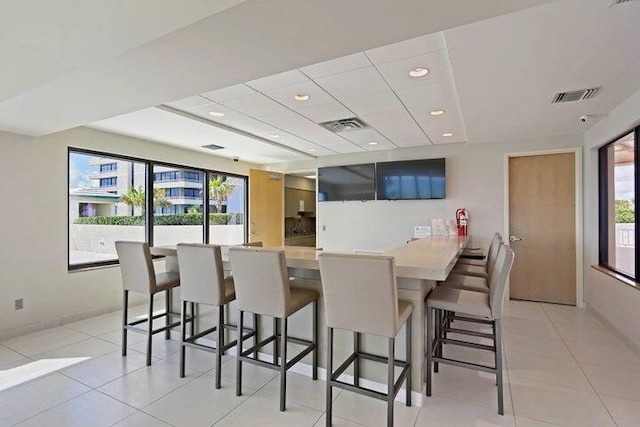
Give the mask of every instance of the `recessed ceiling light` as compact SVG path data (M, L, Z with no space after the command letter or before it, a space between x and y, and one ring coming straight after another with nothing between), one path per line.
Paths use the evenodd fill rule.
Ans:
M310 99L310 95L306 94L296 94L295 96L294 94L294 99L298 101L306 101Z
M314 179L318 177L314 174L309 174L311 175L304 175L305 178Z
M222 112L216 111L212 111L208 114L214 117L223 117L225 114Z
M422 67L419 67L414 69L409 72L410 77L417 78L426 76L429 72L430 71L426 68Z
M307 151L311 152L315 152L317 150L314 148L312 148Z
M268 135L270 136L270 137L275 139L280 138L280 135L278 134L274 134L276 133Z
M442 136L445 137L450 137L454 135L454 133L450 132L446 132L448 133L443 133Z
M372 141L373 142L369 142L368 145L373 146L378 145L378 142Z
M433 110L428 113L432 116L439 116L444 114L445 112L445 110L439 109L437 110Z

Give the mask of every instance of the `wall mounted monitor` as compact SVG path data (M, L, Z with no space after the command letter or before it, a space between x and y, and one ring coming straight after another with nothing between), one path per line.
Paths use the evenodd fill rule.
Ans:
M428 159L405 161L385 162L377 163L377 171L376 175L377 185L377 200L404 200L427 199L445 199L445 158L436 159Z
M363 164L341 166L318 168L318 201L341 201L364 200L374 200L375 196L375 163Z

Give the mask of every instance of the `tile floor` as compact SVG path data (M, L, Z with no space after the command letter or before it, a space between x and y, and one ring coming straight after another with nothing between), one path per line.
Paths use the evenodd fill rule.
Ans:
M130 333L129 356L123 359L120 354L119 312L97 317L1 342L0 348L0 426L315 426L324 426L324 382L291 373L288 377L288 410L283 414L278 411L278 374L246 364L244 395L236 398L233 386L235 371L232 357L227 356L223 368L223 389L214 390L213 355L189 350L186 379L178 376L178 343L156 336L154 343L154 361L151 367L144 366L144 336ZM508 302L504 322L505 386L505 416L497 415L494 379L488 375L444 365L434 379L433 394L421 408L396 405L396 426L587 426L640 426L640 359L587 312L571 307L522 302ZM384 426L385 406L383 402L335 390L334 426ZM469 349L449 349L451 355L477 361L486 360L486 356ZM18 373L29 375L33 378L9 387L6 382ZM144 307L134 308L141 315Z

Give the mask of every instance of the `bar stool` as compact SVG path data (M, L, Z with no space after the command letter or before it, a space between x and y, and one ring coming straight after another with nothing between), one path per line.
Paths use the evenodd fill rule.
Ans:
M156 274L153 265L148 242L116 241L115 245L119 260L123 286L123 313L122 336L122 356L127 356L127 332L132 331L147 334L146 366L151 365L152 349L152 336L157 333L165 331L165 338L170 339L170 329L180 325L180 321L171 323L170 315L180 316L179 314L170 312L171 289L180 285L180 279L178 273L169 272ZM128 295L130 291L141 293L149 296L148 318L141 319L128 323ZM153 315L154 295L166 290L165 303L165 313ZM153 329L153 320L161 317L166 317L165 326L157 329ZM146 330L136 327L140 323L148 322Z
M280 371L280 411L285 411L286 391L286 371L308 354L313 352L312 373L313 380L317 380L317 367L318 363L317 350L318 335L317 330L318 303L319 293L313 290L297 288L290 285L284 251L251 247L233 247L228 250L235 283L237 303L239 311L239 329L243 329L243 317L245 312L274 317L274 329L272 335L258 342L246 350L242 350L242 342L237 342L237 357L236 395L240 397L242 390L242 363L246 362L271 369ZM288 317L313 302L312 341L287 336ZM269 343L273 343L273 363L258 360L257 351ZM305 345L304 349L294 357L287 361L287 342ZM279 318L281 331L279 335L276 327ZM278 365L278 343L280 347L280 362ZM254 353L253 358L248 355Z
M473 276L481 277L487 279L491 272L496 261L499 247L503 244L502 238L496 233L487 254L487 259L486 264L482 265L469 264L458 262L451 271L451 274Z
M496 264L489 283L489 294L479 292L441 287L434 289L426 299L427 311L426 392L427 396L431 396L432 384L432 363L436 367L438 363L442 363L495 374L498 391L498 413L504 415L503 398L501 324L504 296L506 285L513 262L514 254L512 249L505 245L501 245L498 254ZM494 367L446 358L442 356L442 344L450 344L494 352ZM487 333L450 328L444 319L443 312L455 312L454 320L471 320L488 324L492 326L492 333ZM487 345L447 338L446 332L454 332L459 334L492 339L494 345ZM472 316L468 318L463 316Z
M336 387L379 399L387 402L387 425L392 427L394 418L393 403L401 385L405 381L406 393L406 405L411 407L411 319L413 308L412 302L398 300L394 258L380 255L341 254L322 252L319 257L325 311L328 330L327 349L327 360L326 425L330 427L332 420L332 388ZM382 393L360 386L360 359L365 359L387 364L387 393ZM334 328L354 331L354 351L334 372L333 367L333 336ZM388 337L388 358L360 351L360 339L362 333ZM395 359L395 338L401 328L406 324L406 362ZM337 379L353 362L354 366L354 384L350 384ZM395 379L394 366L402 367L399 377Z
M216 353L216 366L215 389L221 389L221 359L225 351L237 344L236 339L226 344L224 330L237 330L237 326L225 323L225 306L235 299L235 294L233 278L224 276L220 245L192 244L177 244L178 261L181 279L182 325L180 361L180 378L185 377L185 357L186 347ZM195 304L203 304L218 307L218 320L215 326L195 334L193 321L189 336L187 336L186 319L187 304L191 304L191 315L195 315ZM201 338L217 331L216 347L213 347L196 342ZM252 337L257 333L250 329L248 334L242 336L242 340Z
M487 262L487 258L489 253L495 245L497 241L502 241L502 238L500 234L496 232L493 237L489 246L485 253L481 248L464 248L459 258L458 263L465 264L481 266L485 266Z
M462 273L449 275L446 280L438 283L438 286L449 288L467 290L486 293L489 294L489 285L491 276L495 267L498 252L503 244L502 239L498 238L490 249L491 256L488 260L486 267L487 278L475 275Z

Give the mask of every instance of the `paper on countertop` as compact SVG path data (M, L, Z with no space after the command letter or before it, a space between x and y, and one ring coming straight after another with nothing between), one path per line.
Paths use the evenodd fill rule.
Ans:
M416 238L420 238L427 237L431 235L431 226L415 226L414 229L414 237Z

